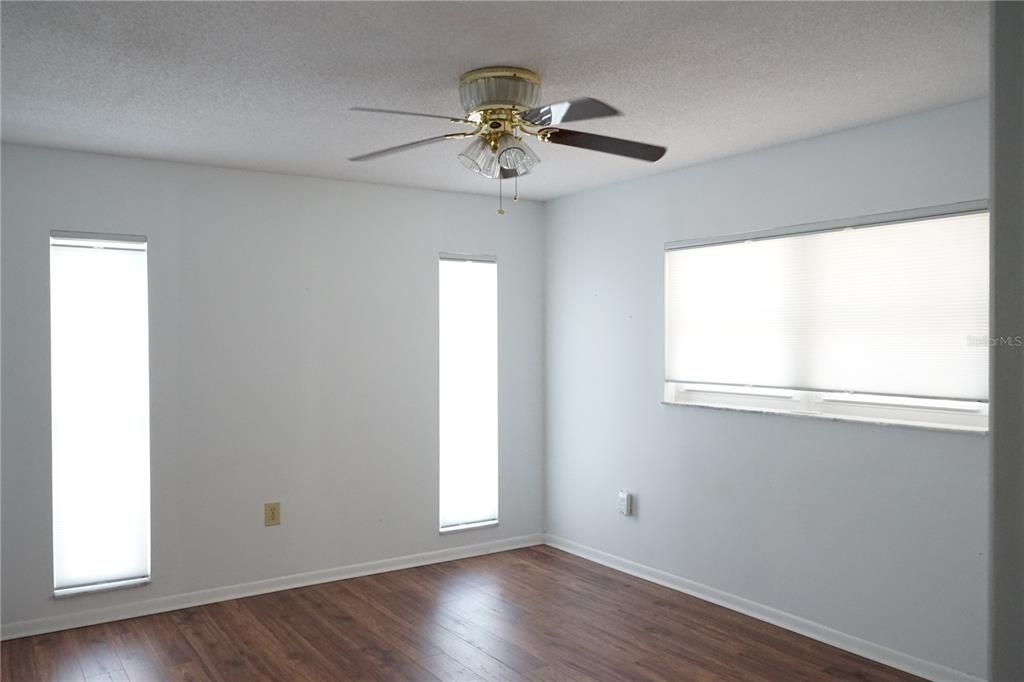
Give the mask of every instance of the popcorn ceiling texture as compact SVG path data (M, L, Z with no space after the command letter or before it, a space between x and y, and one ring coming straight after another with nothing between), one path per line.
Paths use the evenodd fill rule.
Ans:
M650 164L569 148L538 144L543 163L519 185L523 197L545 199L702 161L984 96L988 86L988 3L404 3L105 3L2 3L3 141L298 174L468 192L496 192L495 183L466 172L456 161L461 142L444 142L373 162L347 163L348 156L449 131L445 121L348 112L355 105L460 115L456 79L465 70L493 64L512 64L538 70L544 79L543 102L587 95L604 99L627 116L574 124L572 128L663 144L670 150L662 162Z

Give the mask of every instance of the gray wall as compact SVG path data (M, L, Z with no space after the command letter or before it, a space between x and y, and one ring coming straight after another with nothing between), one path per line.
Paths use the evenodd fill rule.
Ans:
M989 446L987 436L663 405L663 245L667 241L740 232L988 197L987 105L979 101L786 145L556 200L547 204L547 467L549 533L763 604L912 656L975 675L986 674ZM621 487L637 493L637 517L618 516L615 495Z
M543 237L540 205L521 201L499 219L490 198L27 148L3 147L2 259L3 293L2 618L4 624L395 556L542 532L543 528ZM150 242L153 582L149 587L61 600L51 599L48 311L48 232L53 229L147 234ZM439 251L496 254L499 261L501 507L499 527L440 537L437 530L437 259ZM280 499L284 525L269 529L262 526L262 503Z

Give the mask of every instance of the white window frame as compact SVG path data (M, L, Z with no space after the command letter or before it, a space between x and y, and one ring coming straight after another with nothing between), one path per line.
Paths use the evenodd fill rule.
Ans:
M989 401L953 400L928 397L810 390L793 387L778 387L674 381L665 378L662 403L668 405L693 406L881 424L889 424L932 429L988 433ZM989 211L986 199L937 206L785 227L719 237L666 242L665 252L677 249L724 244L821 232L985 212ZM668 368L667 318L663 318L665 363ZM668 294L663 287L664 313Z
M149 496L148 518L146 522L147 536L145 569L142 575L131 576L97 582L57 587L56 568L51 560L53 594L53 598L60 599L81 595L142 586L150 584L152 573L152 524L151 467L147 462L147 485L150 486ZM101 248L140 251L146 254L147 266L146 296L149 297L148 271L149 246L147 237L140 235L55 230L50 232L48 249L52 249L56 245L70 246L80 248ZM151 456L151 443L147 443L146 456L148 460ZM146 426L151 440L151 414ZM147 380L147 398L151 390ZM149 322L147 318L147 345ZM51 536L51 547L55 538ZM147 411L149 410L149 403L147 399Z
M496 426L497 430L495 436L497 477L496 484L496 492L497 498L495 502L496 514L493 519L486 519L447 525L442 525L439 517L438 522L438 529L439 535L444 535L499 526L501 513L501 443L500 439L501 425L500 378L500 359L501 333L499 300L495 300L497 329L496 350L497 371L495 390ZM469 262L492 264L497 268L498 260L496 256L477 254L460 254L448 252L440 252L438 256L438 267L442 261ZM438 478L438 491L440 496L441 482L439 465ZM496 292L496 297L500 292L500 280ZM441 502L439 497L438 511L440 511ZM440 466L440 446L438 462ZM495 276L499 276L496 269Z

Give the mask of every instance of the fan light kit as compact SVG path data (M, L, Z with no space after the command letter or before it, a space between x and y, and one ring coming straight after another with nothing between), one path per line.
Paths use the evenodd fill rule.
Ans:
M529 174L541 160L524 138L531 137L544 142L603 152L650 162L658 161L667 152L664 147L617 138L563 129L556 126L562 123L620 115L619 111L597 99L581 98L540 106L541 80L538 74L528 69L502 66L481 68L468 72L461 77L459 89L460 102L466 113L463 118L386 109L355 107L356 111L441 119L468 126L472 129L419 140L350 158L349 161L364 161L442 141L473 139L457 157L464 167L485 177L499 180L499 215L503 215L501 180L512 178L515 184L514 200L518 199L518 178Z

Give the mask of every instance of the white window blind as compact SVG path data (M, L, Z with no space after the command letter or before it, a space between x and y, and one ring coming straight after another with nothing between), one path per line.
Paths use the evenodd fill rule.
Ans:
M497 264L493 262L441 258L439 269L440 526L443 531L492 523L498 519L497 278Z
M149 387L147 253L145 240L128 238L86 237L56 232L50 241L52 481L54 588L58 596L147 581L150 573Z
M666 256L666 381L736 394L729 386L912 397L931 400L986 401L988 396L988 213L976 212L875 225L667 250ZM790 394L767 397L788 399Z

